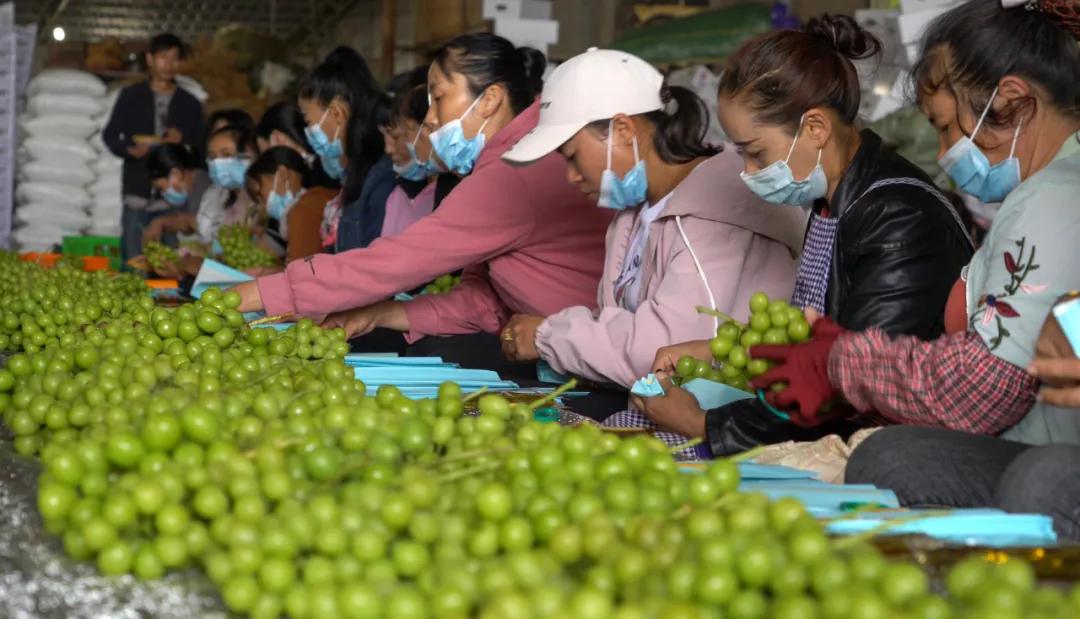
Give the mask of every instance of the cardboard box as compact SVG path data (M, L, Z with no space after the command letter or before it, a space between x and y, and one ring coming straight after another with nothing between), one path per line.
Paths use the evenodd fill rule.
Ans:
M551 0L483 0L483 18L488 19L515 18L520 19L540 19L547 20L551 19L553 4Z
M495 20L494 33L511 41L517 46L526 46L536 48L546 54L548 47L558 41L559 23L553 20L502 18Z

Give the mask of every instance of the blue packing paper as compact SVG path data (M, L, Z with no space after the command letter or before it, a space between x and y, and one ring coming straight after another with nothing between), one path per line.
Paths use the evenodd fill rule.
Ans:
M819 477L817 472L779 465L760 464L753 462L739 462L738 467L740 475L743 480L815 480Z
M421 367L444 368L458 368L457 364L444 362L440 357L371 357L361 354L347 354L343 361L350 366L359 367Z
M538 381L545 383L561 385L569 381L570 377L555 371L546 361L542 360L536 363L537 377Z
M821 482L805 483L812 480L773 480L763 481L745 480L740 485L739 490L745 492L761 492L773 500L785 497L791 497L801 500L808 508L840 511L843 504L854 503L873 503L891 507L899 507L898 499L892 491L877 489L871 486L852 486L828 484Z
M993 509L957 509L945 514L931 510L907 510L892 512L867 512L855 515L849 519L835 520L827 523L827 528L830 533L842 535L852 535L867 531L891 521L897 521L882 535L920 534L957 544L1001 547L1020 546L1043 546L1057 544L1057 539L1050 517L1038 514L1012 514ZM926 515L922 518L904 521L922 513Z
M217 287L223 289L231 287L237 284L254 280L252 276L211 259L204 259L190 291L191 296L198 299L209 287Z
M748 399L752 399L754 395L725 384L701 378L695 378L683 384L682 387L694 395L702 409L707 411L737 401Z
M500 376L495 372L487 370L464 369L458 368L430 368L422 367L416 368L415 367L361 367L355 368L356 377L368 382L422 382L426 383L435 382L440 383L448 380L461 383L465 382L496 383L503 382Z
M663 387L654 374L651 373L646 376L637 380L632 386L631 393L638 396L647 398L666 395Z

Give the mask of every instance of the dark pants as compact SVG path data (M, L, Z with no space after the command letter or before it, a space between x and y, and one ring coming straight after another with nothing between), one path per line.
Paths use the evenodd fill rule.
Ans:
M152 211L132 209L124 205L122 212L121 247L121 254L124 262L143 253L142 245L143 231L154 219L160 216L175 213L175 209ZM177 246L177 238L175 233L170 232L163 235L161 241L165 244L173 247Z
M946 430L905 426L894 426L880 430L865 440L852 454L847 465L845 481L849 483L868 483L895 491L902 505L911 507L946 508L996 507L1013 513L1039 513L1051 516L1058 535L1071 540L1080 540L1080 445L1033 446L1001 439Z

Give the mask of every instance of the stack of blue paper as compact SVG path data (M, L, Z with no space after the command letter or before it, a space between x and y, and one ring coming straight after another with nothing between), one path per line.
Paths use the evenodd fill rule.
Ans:
M1001 547L1035 547L1053 545L1058 541L1049 516L1034 514L1012 514L993 509L958 509L945 512L929 510L874 511L854 514L850 518L832 521L826 526L831 533L842 535L853 535L887 525L882 535L902 535L919 534L955 544Z
M392 385L398 388L405 396L416 399L437 397L439 385L446 381L452 381L458 384L466 394L487 387L490 391L511 390L520 388L515 382L502 380L494 371L482 370L464 369L443 363L439 360L438 364L426 363L415 363L398 359L382 359L383 363L379 363L375 360L364 361L354 357L349 360L354 369L356 378L363 381L371 393L383 385Z

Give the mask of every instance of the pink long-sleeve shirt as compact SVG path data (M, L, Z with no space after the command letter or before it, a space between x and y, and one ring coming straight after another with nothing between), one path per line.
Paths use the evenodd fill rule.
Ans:
M595 306L597 287L604 263L604 236L613 213L598 208L566 180L566 162L555 152L528 166L516 167L503 162L500 156L537 124L539 104L533 104L488 141L471 173L444 200L436 211L395 236L381 238L367 247L333 255L321 254L290 263L284 272L256 280L267 314L274 315L290 312L314 316L365 306L424 284L441 275L465 268L462 283L445 295L424 295L406 304L410 342L425 336L498 331L513 312L547 316L574 305Z

